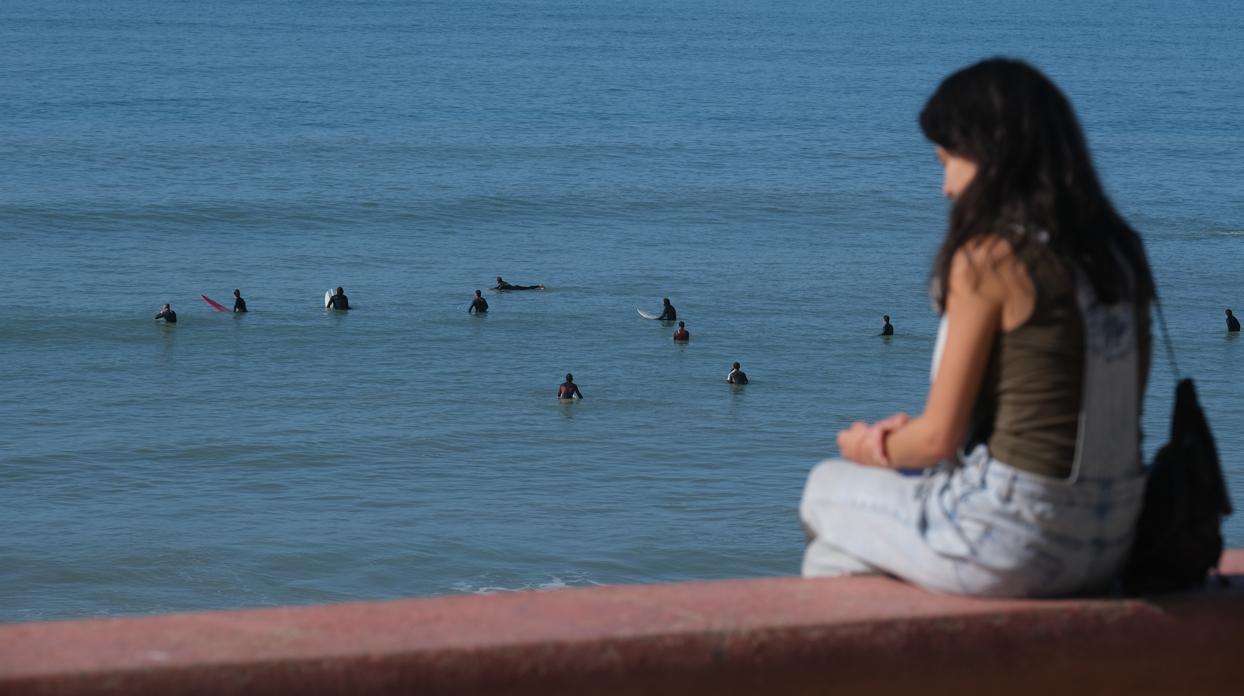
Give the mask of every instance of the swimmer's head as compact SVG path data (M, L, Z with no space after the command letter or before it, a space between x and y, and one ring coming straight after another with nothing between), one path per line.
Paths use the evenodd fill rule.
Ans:
M482 293L481 294L481 290L477 289L476 288L475 293L476 297L480 297Z
M888 315L883 315L883 320L888 323L890 320L890 316Z
M737 370L741 369L741 366L739 362L734 362L732 366L732 369Z
M234 296L236 297L240 297L240 289L235 289L233 292Z
M162 309L167 311L168 310L170 309L170 304L166 303L164 305L163 303Z
M567 373L565 377L566 381L569 382L573 382L573 374L571 373Z
M340 295L345 293L343 287L338 287L336 290L336 294Z
M504 282L502 277L501 276L497 276L496 278L496 282L499 284L503 283Z
M1230 309L1226 309L1225 311L1227 316L1232 316L1232 310Z
M685 322L683 321L679 321L677 325L681 328L685 328Z
M670 302L669 298L663 298L663 303L664 305L668 305L671 303Z

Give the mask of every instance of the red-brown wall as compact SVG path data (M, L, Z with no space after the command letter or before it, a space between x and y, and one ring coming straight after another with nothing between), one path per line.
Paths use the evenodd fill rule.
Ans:
M1038 601L984 600L933 594L883 578L798 579L786 578L645 586L619 586L338 605L0 626L0 694L353 694L357 693L620 694L852 693L917 695L986 693L1029 694L1244 693L1244 550L1226 555L1223 568L1233 575L1233 586L1152 601L1109 599Z

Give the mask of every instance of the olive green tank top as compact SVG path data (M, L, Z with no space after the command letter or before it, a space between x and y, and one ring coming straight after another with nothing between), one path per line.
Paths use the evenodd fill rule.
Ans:
M1020 238L1011 241L1016 255L1027 270L1035 291L1033 314L1021 325L1008 331L1000 331L995 338L977 402L974 407L969 444L986 443L991 456L1020 470L1063 479L1070 476L1075 456L1083 387L1084 353L1084 329L1076 297L1075 276L1041 241Z

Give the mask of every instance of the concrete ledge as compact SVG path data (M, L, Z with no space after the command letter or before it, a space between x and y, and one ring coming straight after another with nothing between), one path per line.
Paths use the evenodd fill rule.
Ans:
M651 586L622 586L340 605L0 626L0 694L141 694L572 693L576 694L747 693L1002 693L1237 693L1244 682L1244 550L1224 557L1224 572L1234 575L1232 587L1155 600L983 600L931 594L881 577L808 580L785 578Z

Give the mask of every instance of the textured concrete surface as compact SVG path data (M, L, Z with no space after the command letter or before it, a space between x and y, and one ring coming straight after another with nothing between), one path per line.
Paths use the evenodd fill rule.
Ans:
M1240 693L1244 679L1244 551L1232 551L1223 560L1232 586L1152 600L1103 599L1042 601L984 600L932 594L882 577L809 580L786 578L646 586L621 586L400 601L0 626L0 694L138 694L571 693L575 694L666 693L989 693Z

